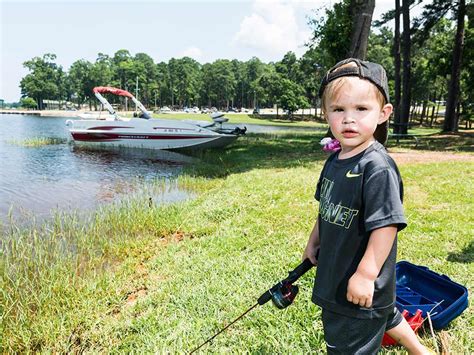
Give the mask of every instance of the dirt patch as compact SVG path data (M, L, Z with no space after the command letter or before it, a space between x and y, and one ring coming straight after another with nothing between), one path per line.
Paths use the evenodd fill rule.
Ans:
M389 152L390 156L400 165L407 164L432 163L438 162L457 161L455 162L463 161L474 162L474 154L463 154L447 152L443 152L435 151L431 152L423 151L407 151L405 152Z
M126 301L126 306L133 306L138 300L138 299L143 297L147 295L149 293L148 292L147 288L143 286L135 290L128 294Z
M176 243L181 242L186 239L193 239L195 235L179 230L176 231L170 234L163 234L159 239L160 244L162 245L166 245L170 243Z
M142 262L138 264L135 269L137 275L136 278L140 278L147 277L148 275L148 270L146 266L145 266L143 262Z
M179 231L179 230L172 234L171 239L175 241L180 242L184 240L186 234L182 231Z

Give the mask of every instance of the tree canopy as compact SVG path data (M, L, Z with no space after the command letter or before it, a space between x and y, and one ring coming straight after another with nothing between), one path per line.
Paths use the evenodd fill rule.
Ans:
M143 53L132 54L126 49L121 49L112 55L99 53L94 63L81 58L73 63L67 71L55 63L57 55L50 53L25 61L24 66L30 71L20 82L22 96L34 99L40 110L44 99L71 100L77 104L94 103L92 91L93 86L116 86L131 92L148 107L153 106L215 106L219 108L242 107L248 108L278 106L291 113L297 109L319 104L317 94L321 78L328 68L357 48L360 56L382 64L387 70L392 99L399 100L393 94L397 75L395 70L394 53L395 39L393 31L379 22L368 37L366 52L360 37L368 35L362 29L368 22L354 22L354 13L361 11L367 17L372 14L371 0L361 7L362 1L344 0L328 8L315 10L307 22L313 34L306 46L306 51L299 59L294 52L287 52L280 61L265 63L255 56L247 61L221 59L202 64L189 57L172 58L167 62L155 62L149 54ZM462 34L464 52L454 59L452 53L460 39L458 14L465 0L452 1L435 0L424 7L423 17L412 19L409 33L412 45L406 55L410 57L409 101L406 105L411 106L422 101L424 107L433 107L435 102L446 101L453 90L451 82L458 82L459 104L456 112L470 118L473 107L473 58L472 54L473 30L473 4L464 5L468 20ZM384 16L386 21L397 16L394 10ZM453 67L459 68L459 78L453 77ZM358 36L353 36L356 28L361 31ZM360 42L354 47L354 38Z

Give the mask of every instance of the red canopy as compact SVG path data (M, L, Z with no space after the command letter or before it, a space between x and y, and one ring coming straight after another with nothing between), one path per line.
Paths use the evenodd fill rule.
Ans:
M134 96L128 92L128 91L116 88L110 87L95 87L93 90L94 93L109 93L120 96L125 96L131 98Z

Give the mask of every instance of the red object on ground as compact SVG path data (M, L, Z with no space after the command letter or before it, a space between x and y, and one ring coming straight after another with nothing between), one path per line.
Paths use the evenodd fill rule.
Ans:
M417 310L415 314L416 315L411 316L409 312L407 310L403 310L402 315L407 321L410 326L413 330L416 333L418 329L422 326L423 322L422 312L421 310ZM383 346L390 346L397 345L397 342L386 333L385 333L383 338L382 345Z

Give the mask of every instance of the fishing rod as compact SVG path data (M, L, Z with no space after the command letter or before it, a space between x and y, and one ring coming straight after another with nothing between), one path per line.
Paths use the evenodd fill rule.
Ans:
M283 309L292 304L299 290L298 286L292 284L296 281L314 266L311 261L307 258L293 270L289 272L288 277L272 286L271 288L266 291L258 298L256 303L225 327L215 334L188 354L192 354L201 348L227 329L259 305L263 305L272 300L273 304L279 309Z

